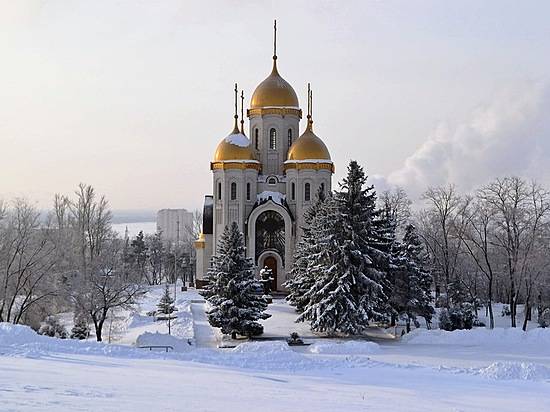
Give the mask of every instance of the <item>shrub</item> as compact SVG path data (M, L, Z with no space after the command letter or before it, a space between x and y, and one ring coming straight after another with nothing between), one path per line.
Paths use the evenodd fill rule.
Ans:
M42 335L64 339L68 338L68 334L65 328L60 322L58 318L54 316L48 316L44 321L39 330L38 333Z
M80 315L75 318L75 322L73 328L72 327L71 332L70 339L76 339L82 340L88 338L90 333L90 328L87 321L86 317L84 315Z
M470 304L463 304L459 307L453 307L448 309L444 309L440 312L439 319L439 327L444 330L449 331L460 329L472 329L474 324L475 316L474 312Z
M550 327L550 308L546 308L541 314L538 319L539 326L543 328Z
M502 317L511 316L511 311L509 306L508 305L504 305L502 309L501 314Z

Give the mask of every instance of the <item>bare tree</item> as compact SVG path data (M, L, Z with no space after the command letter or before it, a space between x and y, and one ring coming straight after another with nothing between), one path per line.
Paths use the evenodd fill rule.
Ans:
M383 209L389 213L389 217L396 226L397 232L403 232L405 227L410 223L411 213L411 205L412 203L404 189L397 187L392 191L388 190L382 193L379 200Z
M508 177L498 179L482 188L479 193L479 197L494 210L495 224L494 238L492 244L500 249L506 258L506 266L508 277L509 299L511 314L511 326L516 328L517 303L525 277L529 275L529 262L533 255L539 232L550 210L549 194L539 185L535 182L529 183L517 177ZM526 302L526 311L531 303Z
M20 323L27 311L40 301L55 294L54 281L51 273L55 263L54 256L55 244L51 239L49 228L41 226L39 212L25 200L17 199L9 210L3 207L1 215L3 221L0 227L0 321Z
M111 214L107 201L103 196L97 197L93 188L81 183L76 193L76 200L69 202L71 215L70 222L74 233L75 243L73 250L73 265L75 272L68 283L69 289L69 295L80 313L87 313L94 323L97 341L102 341L102 331L105 320L110 310L127 307L135 303L136 298L142 293L142 288L127 277L124 268L123 250L123 240L117 238L111 228Z
M494 208L487 204L482 198L478 197L473 202L471 206L462 208L463 219L468 223L464 231L460 232L461 239L469 255L479 270L483 274L487 281L486 302L489 314L490 322L490 328L494 329L494 315L492 306L496 263L496 258L492 238L494 234L496 221Z
M458 221L460 209L465 205L452 184L446 187L429 188L422 198L428 203L429 208L421 212L419 217L420 225L420 234L425 242L432 258L435 275L436 295L440 294L439 289L442 283L445 293L446 306L450 306L449 285L455 280L461 251L461 242L456 232L464 230L464 221Z

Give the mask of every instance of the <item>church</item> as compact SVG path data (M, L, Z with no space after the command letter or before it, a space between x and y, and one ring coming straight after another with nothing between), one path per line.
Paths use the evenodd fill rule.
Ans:
M318 190L330 191L334 166L325 143L313 132L312 105L312 94L308 86L308 108L304 133L299 134L302 112L295 89L279 74L277 62L275 25L273 64L271 74L254 89L247 114L249 121L249 137L244 134L243 94L241 94L241 113L240 130L237 104L238 92L235 84L235 105L234 128L216 147L210 166L212 174L212 195L205 195L203 214L203 228L199 239L195 241L197 286L201 285L208 270L210 259L217 249L217 245L226 225L236 222L244 235L248 255L253 261L258 271L266 266L272 270L272 290L285 291L284 284L291 269L295 245L300 239L304 222L304 213L315 201Z

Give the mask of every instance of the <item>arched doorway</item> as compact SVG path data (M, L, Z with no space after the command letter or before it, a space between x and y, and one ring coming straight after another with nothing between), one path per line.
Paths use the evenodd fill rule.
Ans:
M277 291L277 278L278 274L277 267L277 261L275 257L273 256L267 256L264 260L263 265L271 270L271 276L273 280L272 279L271 286L271 290Z

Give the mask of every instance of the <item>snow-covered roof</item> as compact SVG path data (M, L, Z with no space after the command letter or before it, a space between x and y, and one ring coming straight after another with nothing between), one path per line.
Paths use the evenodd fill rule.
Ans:
M271 198L272 201L276 203L283 205L284 202L286 198L286 196L282 193L274 191L263 191L257 195L257 199L259 202L267 200Z
M240 133L236 134L231 134L225 138L225 142L241 147L246 147L250 145L250 141L249 140L244 134Z

